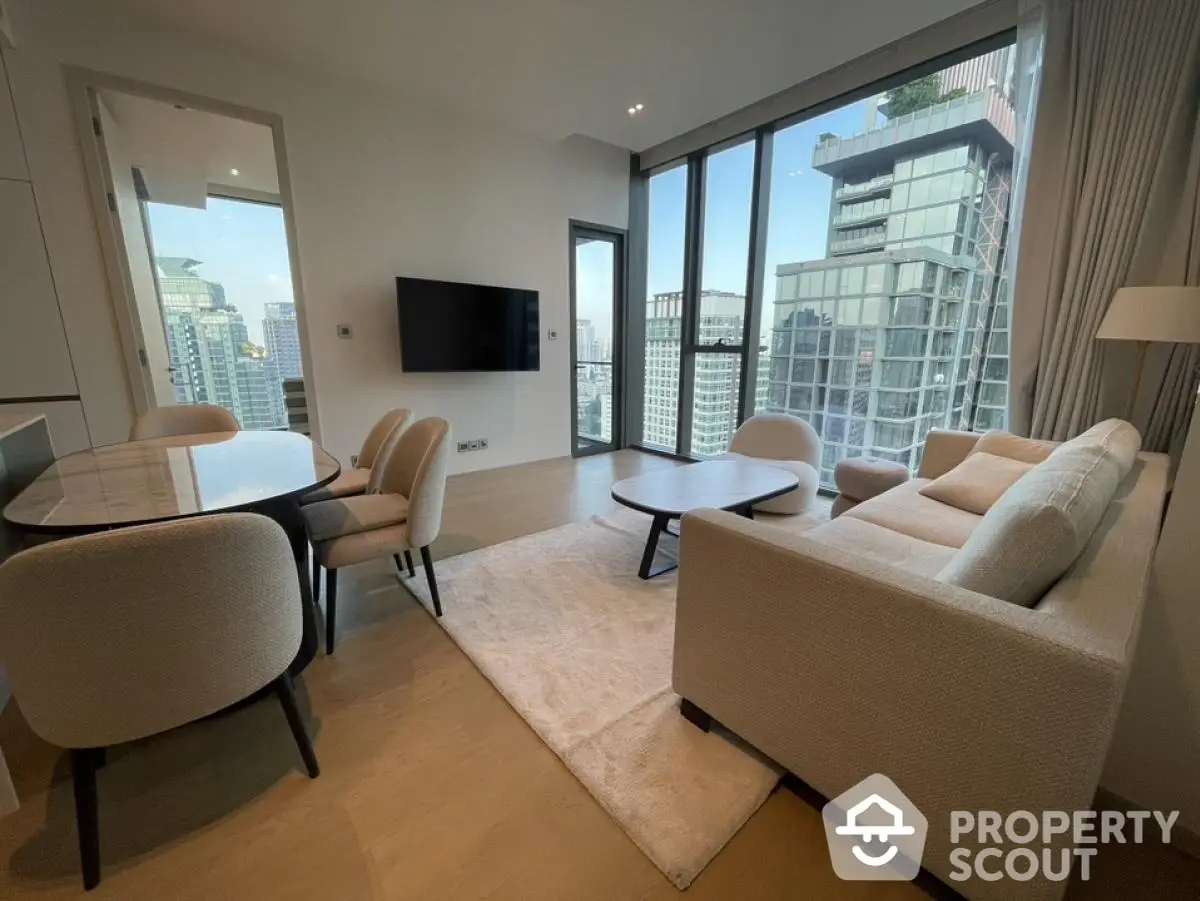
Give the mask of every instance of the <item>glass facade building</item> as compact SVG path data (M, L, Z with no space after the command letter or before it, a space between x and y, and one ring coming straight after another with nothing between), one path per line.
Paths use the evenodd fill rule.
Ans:
M226 302L223 285L200 278L196 271L201 262L192 259L160 257L156 260L169 358L174 369L175 403L211 403L229 409L245 429L285 428L287 422L279 364L266 351L251 344L241 312Z
M987 87L968 93L961 83L953 97L892 119L851 138L822 134L813 152L813 169L832 177L825 258L776 266L766 410L791 412L811 422L823 438L822 484L832 486L833 466L846 456L873 455L916 467L924 435L934 426L978 430L1003 427L1007 403L1008 347L1008 286L1003 262L1012 179L1014 118L1010 96L1003 91L1010 54L1008 48L975 61L966 79L971 87L989 67L995 76Z

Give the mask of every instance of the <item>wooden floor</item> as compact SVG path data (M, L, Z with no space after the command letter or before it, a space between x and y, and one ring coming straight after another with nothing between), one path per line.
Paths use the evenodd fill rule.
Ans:
M680 900L681 895L641 853L403 588L392 570L382 564L345 571L339 606L340 640L335 658L318 657L300 682L323 773L315 782L304 777L281 711L270 702L111 752L99 781L104 880L90 897L130 899L259 899L374 899L572 901ZM577 461L561 459L451 478L438 555L462 552L613 509L608 490L614 480L673 463L662 458L626 451ZM691 901L748 899L921 899L925 894L910 884L839 882L829 866L819 811L783 789L772 796L683 896ZM34 739L11 703L0 719L0 738L24 807L0 822L0 898L54 899L81 896L70 782L62 754ZM1118 845L1101 850L1092 883L1073 887L1074 898L1196 898L1200 864L1169 849Z

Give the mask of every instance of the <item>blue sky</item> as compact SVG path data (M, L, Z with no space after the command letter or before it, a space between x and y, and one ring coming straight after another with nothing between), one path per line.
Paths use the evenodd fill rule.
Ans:
M197 272L207 280L221 283L226 288L226 299L242 313L251 341L261 345L263 341L262 321L265 302L291 302L293 298L285 227L281 207L209 197L206 211L152 202L148 205L155 255L189 257L203 261Z
M764 326L768 329L772 318L768 308L774 299L776 265L824 258L825 254L832 179L811 169L813 150L821 133L830 132L846 137L866 130L869 102L863 100L775 133L764 291ZM707 173L704 248L701 288L745 293L750 200L754 148L751 141L710 156ZM686 172L682 166L652 178L651 189L648 294L682 289Z

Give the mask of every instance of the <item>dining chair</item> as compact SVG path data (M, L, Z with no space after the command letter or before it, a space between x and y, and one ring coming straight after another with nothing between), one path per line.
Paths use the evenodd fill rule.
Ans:
M372 474L372 468L385 450L389 450L411 419L411 410L398 408L389 411L374 424L365 439L352 469L345 470L331 483L304 496L301 500L302 504L314 503L326 500L360 495L365 493Z
M310 778L320 775L317 759L299 711L287 669L300 647L302 628L300 588L288 539L277 523L257 514L237 513L122 529L54 542L18 553L0 567L0 655L20 710L35 735L70 752L84 889L93 889L101 879L96 777L108 747L155 735L218 712L268 686L278 698Z
M430 549L440 530L451 441L449 423L442 418L430 417L419 420L402 433L386 457L377 463L378 479L373 478L366 494L305 505L301 509L316 560L326 569L326 654L333 654L336 630L337 573L340 568L391 556L399 569L403 553L409 575L414 575L411 551L419 550L437 617L443 614Z
M223 407L211 404L179 404L152 408L137 418L130 430L129 441L194 434L238 431L241 427L235 416Z

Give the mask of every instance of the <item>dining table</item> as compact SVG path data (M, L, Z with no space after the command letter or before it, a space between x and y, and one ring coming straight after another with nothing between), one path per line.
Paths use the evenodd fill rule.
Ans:
M285 431L238 431L182 435L127 442L88 449L59 458L4 506L2 517L9 526L27 536L77 536L121 528L231 512L254 512L276 520L288 536L296 566L303 613L303 638L288 673L296 676L314 659L319 646L316 611L308 570L308 542L299 508L302 497L334 480L341 472L339 461L303 434Z

